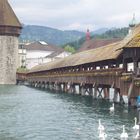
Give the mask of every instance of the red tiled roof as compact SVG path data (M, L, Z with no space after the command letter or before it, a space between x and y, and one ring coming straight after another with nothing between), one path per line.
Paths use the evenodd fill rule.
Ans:
M109 44L111 44L119 41L123 39L117 38L113 38L115 39L92 39L84 42L78 51L79 52L92 49L100 47L105 46Z

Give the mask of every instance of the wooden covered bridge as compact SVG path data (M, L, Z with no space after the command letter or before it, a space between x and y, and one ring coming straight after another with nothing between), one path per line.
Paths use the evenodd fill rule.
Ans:
M103 98L108 99L110 92L110 88L114 88L114 99L113 97L114 102L119 101L123 103L124 102L123 98L124 96L128 97L129 104L134 104L137 96L140 95L140 36L140 25L136 25L130 33L123 40L116 43L86 51L77 53L66 58L47 63L43 65L39 65L30 70L30 71L27 75L27 80L32 86L36 87L47 88L51 90L58 91L63 91L63 92L79 94L83 95L87 94L96 98Z

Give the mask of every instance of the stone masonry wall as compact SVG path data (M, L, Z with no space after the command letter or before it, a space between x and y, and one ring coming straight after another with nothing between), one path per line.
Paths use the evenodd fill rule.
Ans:
M0 36L0 84L16 84L16 71L17 67L18 53L18 39L17 37L9 36Z

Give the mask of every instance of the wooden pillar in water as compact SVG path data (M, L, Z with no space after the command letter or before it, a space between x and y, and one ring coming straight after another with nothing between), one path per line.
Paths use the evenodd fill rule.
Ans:
M55 83L55 88L56 92L57 92L61 91L61 87L60 83Z
M71 93L71 84L72 83L68 82L67 87L68 87L68 91L66 92Z
M80 93L83 97L84 96L86 91L85 86L83 83L80 88Z
M97 88L98 94L99 92L98 98L103 98L102 94L103 88L103 87L98 88L100 87Z
M93 98L95 98L96 100L98 91L98 86L96 84L94 87L94 93Z
M74 83L72 86L73 92L71 93L76 94L76 85Z
M73 94L75 93L75 85L72 83L68 83L68 85L67 92Z
M92 96L93 96L93 88L91 84L89 87L89 95Z
M61 92L64 92L64 83L62 83L60 84L61 90Z
M108 100L109 98L109 91L110 91L109 87L105 87L107 88L104 88L104 98Z
M45 84L45 89L49 90L48 89L49 87L49 83L47 81Z
M81 95L83 95L83 97L86 93L86 91L85 86L82 86L81 91Z
M64 88L63 90L65 93L68 92L68 84L66 83L62 84L64 85L63 89Z
M81 85L79 85L79 95L81 95Z
M39 82L38 81L37 88L40 88L41 87L41 83Z
M118 89L116 88L114 88L114 93L113 102L117 102L118 96Z
M85 84L87 85L84 85L84 90L85 88L84 95L94 96L93 95L93 85L89 84Z
M120 96L120 102L121 104L125 104L123 97L123 95L119 94Z
M53 83L49 82L49 90L51 90L52 92L53 88Z
M123 97L123 95L120 90L119 88L119 90L120 102L121 104L125 104Z
M44 89L45 89L45 82L42 82L41 84L41 88Z
M37 82L36 82L34 87L36 88L37 86Z
M32 87L34 87L34 82L29 82L29 85Z

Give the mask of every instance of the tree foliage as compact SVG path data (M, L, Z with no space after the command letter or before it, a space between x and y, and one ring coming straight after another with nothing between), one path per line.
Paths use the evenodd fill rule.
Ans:
M100 34L95 34L92 36L91 37L91 38L106 39L120 38L124 38L128 33L128 28L124 27L126 28L121 28L113 29L109 30L104 33L99 35ZM69 45L74 47L76 51L77 50L78 50L85 41L85 38L87 37L82 37L82 38L76 41L68 43L62 46L64 46Z
M66 45L64 48L64 50L69 52L74 53L76 52L75 48L69 45Z

